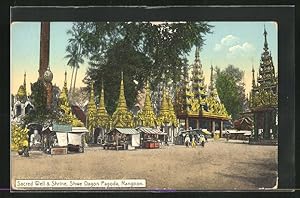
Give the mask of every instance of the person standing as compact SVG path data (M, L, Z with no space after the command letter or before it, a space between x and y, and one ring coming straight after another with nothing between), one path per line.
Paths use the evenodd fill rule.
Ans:
M205 143L205 139L203 135L201 135L200 138L201 146L204 147Z
M186 134L185 139L185 143L186 147L189 147L190 142L190 138L188 134Z
M195 137L193 137L192 140L192 148L196 148L196 144Z

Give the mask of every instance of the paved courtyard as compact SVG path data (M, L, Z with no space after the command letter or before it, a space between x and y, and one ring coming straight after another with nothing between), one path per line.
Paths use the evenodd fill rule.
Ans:
M21 157L15 152L11 152L12 182L13 186L15 179L146 179L147 186L147 190L164 189L189 190L243 190L265 188L271 188L276 184L277 170L277 146L249 145L240 141L231 141L227 142L223 140L215 141L212 140L205 145L205 147L189 148L180 145L172 146L166 146L160 149L139 149L131 151L124 151L104 150L100 147L86 148L85 153L62 155L50 155L37 153L31 154L29 158Z

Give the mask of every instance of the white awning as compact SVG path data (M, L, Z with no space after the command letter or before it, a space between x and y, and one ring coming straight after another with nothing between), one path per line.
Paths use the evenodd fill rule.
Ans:
M72 132L70 133L88 133L89 132L87 128L85 127L72 127L72 131L67 131L68 133ZM42 131L44 131L48 129L51 131L53 131L53 128L51 127L45 127L47 128L43 128Z
M140 127L136 128L137 131L149 134L151 134L164 135L168 133L165 133L159 130L159 129L144 127Z
M124 134L130 135L134 134L138 134L139 132L133 128L116 128L112 130L112 131L116 130L121 133Z
M87 128L83 127L72 127L72 131L70 132L75 133L88 133L89 132Z

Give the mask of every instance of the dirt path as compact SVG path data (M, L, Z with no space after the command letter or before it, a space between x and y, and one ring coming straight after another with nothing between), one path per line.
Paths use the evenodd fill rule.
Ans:
M181 190L186 189L193 190L252 189L257 189L262 187L269 188L275 186L277 167L277 146L263 146L234 143L220 141L216 142L212 142L206 143L205 148L186 148L183 146L171 146L153 150L141 149L130 151L123 151L103 150L100 148L87 148L84 154L78 154L58 155L54 156L43 154L33 154L28 158L18 156L17 153L12 153L12 181L14 184L14 179L146 179L147 185L147 189L174 189Z

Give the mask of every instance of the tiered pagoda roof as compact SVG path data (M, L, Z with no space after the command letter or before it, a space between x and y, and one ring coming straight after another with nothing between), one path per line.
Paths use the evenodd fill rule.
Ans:
M108 113L107 112L105 105L104 92L104 88L103 83L102 81L101 94L99 103L98 112L98 126L104 128L109 128L110 126L110 117Z
M65 76L64 85L61 92L59 96L59 108L63 115L60 117L60 121L67 124L71 124L74 126L83 126L83 123L79 120L72 114L72 110L70 105L69 102L68 98L67 81L67 72L65 72Z
M271 53L269 50L267 39L267 32L265 28L264 29L264 44L263 51L261 55L260 65L259 68L257 80L257 83L255 83L254 74L254 67L252 70L252 90L250 95L251 107L252 109L264 107L272 107L277 106L278 102L278 78L276 74L275 73L275 67L274 67L272 58Z
M145 100L144 105L141 111L141 112L138 113L138 119L140 123L141 126L148 127L152 127L152 128L156 127L157 121L156 115L155 114L153 110L153 107L151 101L150 94L150 90L148 82L146 84L146 89Z
M118 104L115 112L113 113L112 118L112 127L114 128L118 127L119 128L128 128L134 127L133 115L132 113L128 111L125 97L124 88L123 75L123 71L121 74L121 79L120 92Z
M191 78L192 84L192 89L194 96L194 98L201 100L205 98L206 94L205 86L204 81L205 79L203 74L202 65L200 59L200 50L198 46L196 47L195 56L195 60L193 65L192 76L192 80Z
M211 79L209 89L207 94L206 91L206 86L204 82L204 77L202 69L202 65L200 61L199 49L200 48L196 47L195 60L193 65L192 63L192 76L191 80L192 82L192 86L189 85L188 72L186 67L183 72L183 76L176 92L176 101L175 105L176 113L177 117L181 118L188 117L199 117L213 118L225 120L229 120L231 118L228 114L225 107L221 102L218 95L215 85L213 77L213 67L211 67Z

